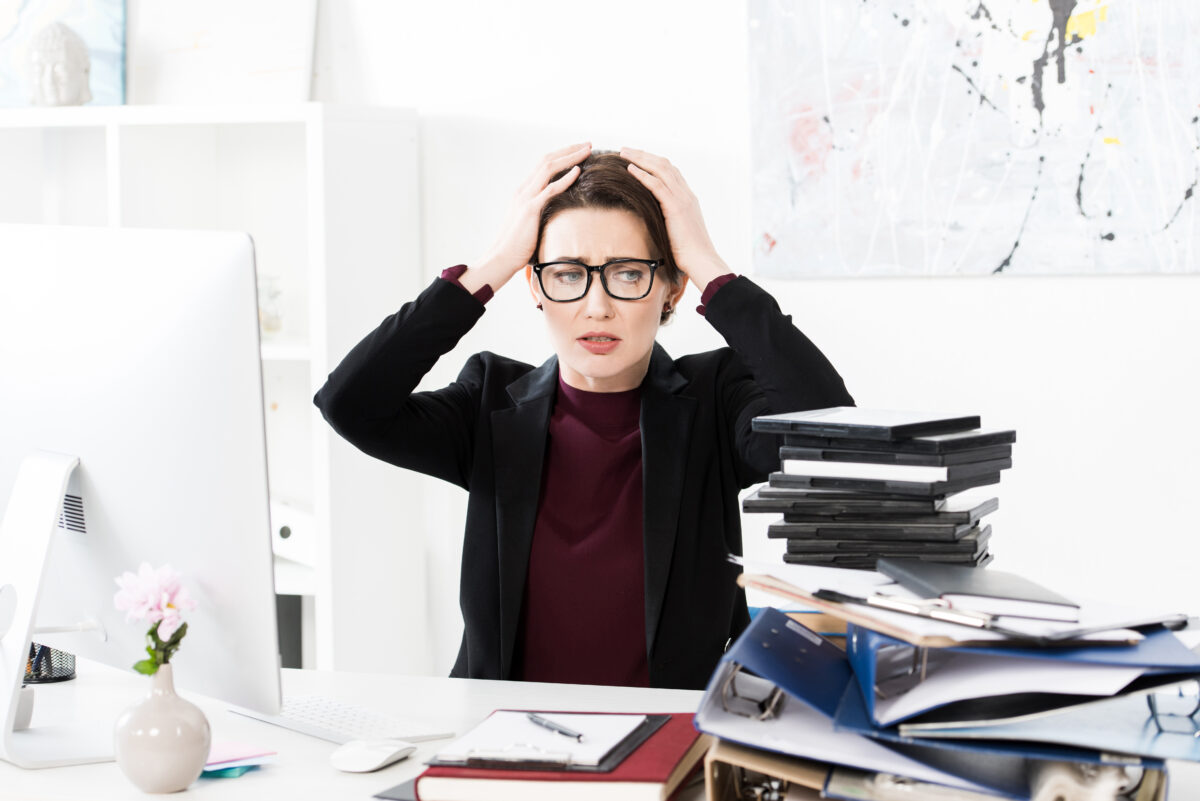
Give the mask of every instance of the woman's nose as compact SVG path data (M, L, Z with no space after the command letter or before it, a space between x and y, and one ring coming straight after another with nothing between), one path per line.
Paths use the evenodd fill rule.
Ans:
M614 300L605 291L600 279L597 274L583 300L585 304L585 314L590 317L600 317L605 318L612 317Z

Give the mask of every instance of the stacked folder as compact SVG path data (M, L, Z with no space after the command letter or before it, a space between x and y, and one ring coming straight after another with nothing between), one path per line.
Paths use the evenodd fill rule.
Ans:
M1160 801L1165 797L1167 758L1200 761L1198 698L1200 656L1189 648L1200 636L1172 631L1187 618L1170 612L1087 602L1061 604L1061 598L1013 575L898 559L887 571L950 571L981 581L988 599L997 587L1020 587L1019 604L1004 607L1006 613L950 622L930 612L948 609L941 597L920 596L883 573L777 566L768 574L744 573L739 583L847 620L846 651L774 608L764 608L718 664L696 715L696 727L721 741L709 758L765 770L830 798L926 801L937 799L1118 799ZM912 606L903 612L876 599L904 600Z
M980 566L992 561L988 544L993 530L983 519L999 507L998 498L987 488L1000 482L1000 472L1010 467L1015 430L981 430L979 416L946 418L928 414L839 407L759 417L752 421L753 431L781 438L781 469L743 501L744 512L780 514L784 516L768 527L768 537L787 539L785 562L871 569L879 557L900 556L938 562Z

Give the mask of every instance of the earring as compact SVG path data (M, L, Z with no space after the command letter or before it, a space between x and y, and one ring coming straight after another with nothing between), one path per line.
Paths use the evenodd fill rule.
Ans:
M538 303L536 307L539 310L543 310L543 307L541 303Z
M673 311L673 307L669 303L665 303L663 309L664 313L669 314Z

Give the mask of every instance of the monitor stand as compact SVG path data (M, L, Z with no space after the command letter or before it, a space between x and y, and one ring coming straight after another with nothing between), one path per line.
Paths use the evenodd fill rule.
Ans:
M27 728L32 691L22 689L51 540L56 530L68 481L79 463L78 457L38 450L23 460L0 529L0 724L3 728L0 740L0 758L26 769L110 761L114 758L112 729L101 726L62 726Z

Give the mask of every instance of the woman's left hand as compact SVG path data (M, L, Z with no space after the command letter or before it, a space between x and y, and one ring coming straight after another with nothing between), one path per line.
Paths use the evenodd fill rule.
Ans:
M697 198L687 185L679 170L665 158L633 148L625 147L620 150L620 155L631 162L628 170L655 195L663 212L675 263L696 285L702 293L710 281L720 275L732 272L717 253L706 228Z

